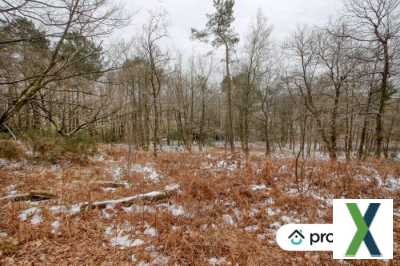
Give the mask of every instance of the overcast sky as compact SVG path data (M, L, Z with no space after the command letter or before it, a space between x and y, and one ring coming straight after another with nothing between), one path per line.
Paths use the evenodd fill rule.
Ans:
M261 8L264 14L269 18L270 22L274 27L273 36L275 40L282 41L296 29L297 25L320 25L329 21L329 19L339 14L342 7L342 0L236 0L235 11L235 29L243 38L248 28L249 24L254 18L259 8ZM204 46L199 46L197 43L190 40L190 28L202 29L207 22L206 14L213 11L212 0L121 0L126 12L132 12L139 11L133 18L132 25L122 31L116 37L128 40L132 38L146 20L148 14L148 10L156 10L162 8L168 12L170 25L169 32L171 43L169 48L176 48L185 55L190 55L193 51L198 52L199 49L204 49Z

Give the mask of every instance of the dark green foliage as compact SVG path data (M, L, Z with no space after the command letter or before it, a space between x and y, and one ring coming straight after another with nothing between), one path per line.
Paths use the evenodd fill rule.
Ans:
M192 37L199 40L208 41L207 39L209 36L213 36L212 45L218 47L222 45L226 45L230 46L234 45L239 42L238 34L234 32L233 27L233 22L235 21L234 14L234 10L235 0L214 0L213 3L216 12L207 15L208 19L205 30L197 31L199 30L192 29Z
M63 160L66 160L83 163L88 160L89 157L94 155L97 151L96 139L85 134L80 134L73 137L64 137L51 135L47 136L35 136L30 138L30 142L34 155L34 159L38 161L42 161L52 163L56 163Z
M14 140L1 139L0 142L0 158L10 160L18 160L22 158L24 153L22 149L17 142L13 141Z
M66 35L66 39L61 48L61 56L64 60L69 61L70 71L77 73L95 73L101 71L102 67L102 50L101 46L96 45L93 41L83 36L76 32L72 32ZM100 75L89 75L95 78Z
M1 41L24 40L24 41L14 43L22 48L30 47L35 49L36 51L41 50L47 50L49 47L49 41L46 37L46 33L36 28L34 24L29 20L25 18L20 18L7 24L0 28L1 35L5 38Z

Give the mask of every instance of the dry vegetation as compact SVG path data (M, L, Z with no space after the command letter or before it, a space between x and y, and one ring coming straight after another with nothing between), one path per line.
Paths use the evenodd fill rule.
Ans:
M275 244L275 233L280 225L288 223L330 223L332 218L331 199L343 197L350 198L400 198L400 163L392 161L342 162L319 160L301 162L297 182L295 175L295 159L286 157L265 159L263 155L253 152L247 160L241 154L227 155L216 147L205 153L163 152L155 160L151 153L139 152L133 153L130 161L127 145L103 145L98 148L99 153L85 161L63 160L55 164L28 160L8 161L2 160L0 164L0 264L5 265L210 265L341 265L345 262L333 261L330 253L286 253ZM116 199L154 191L159 191L173 184L180 185L179 192L161 200L140 200L129 206L110 204L104 209L83 208L79 203ZM14 194L44 191L55 194L58 198L45 201L7 201ZM399 265L399 246L395 245L395 260L388 262L347 261L348 265ZM399 242L400 218L398 202L395 201L395 243Z

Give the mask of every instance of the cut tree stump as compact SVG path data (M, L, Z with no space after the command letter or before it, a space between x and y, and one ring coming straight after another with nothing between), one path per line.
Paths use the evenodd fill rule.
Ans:
M41 201L53 199L58 197L54 194L49 192L37 191L32 191L28 193L27 193L12 195L0 198L0 202L7 201L11 202L28 201Z

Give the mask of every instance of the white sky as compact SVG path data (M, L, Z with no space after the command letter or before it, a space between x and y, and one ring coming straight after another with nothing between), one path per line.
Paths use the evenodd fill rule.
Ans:
M274 27L273 38L279 41L283 40L287 37L296 29L297 25L320 25L327 22L333 17L337 16L342 8L342 0L236 0L235 11L235 30L243 37L247 30L250 23L254 18L257 13L258 8L261 8L264 14L269 18L270 22ZM211 12L213 8L211 0L121 0L123 6L126 12L139 12L133 18L132 25L120 32L116 37L128 40L132 38L146 20L148 14L147 10L155 10L163 8L169 13L169 19L170 23L169 32L170 38L172 43L170 48L176 48L185 55L190 55L193 51L198 52L199 46L194 42L190 40L190 28L203 29L207 21L206 14Z

